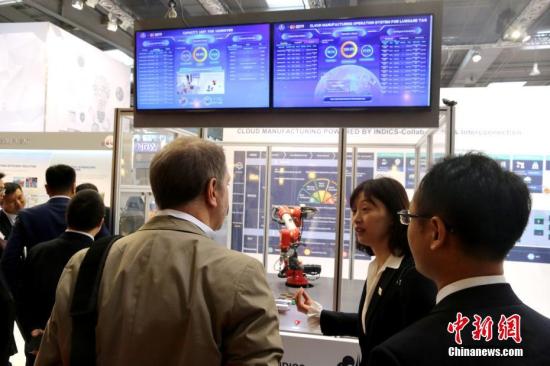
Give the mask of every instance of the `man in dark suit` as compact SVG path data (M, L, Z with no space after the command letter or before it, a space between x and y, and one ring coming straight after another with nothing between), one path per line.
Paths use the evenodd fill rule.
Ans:
M104 221L103 225L102 230L106 229L110 234L111 231L110 223L111 215L111 208L105 205ZM97 186L91 183L82 183L76 186L76 193L80 192L82 190L89 189L94 190L94 191L99 193ZM100 193L101 197L103 198L103 193ZM101 232L97 234L100 236Z
M10 366L9 357L17 352L13 335L13 330L15 315L15 308L13 299L4 280L2 273L0 271L0 366ZM5 186L2 179L5 175L0 172L0 203L1 205L5 192ZM4 239L0 238L0 247L3 245Z
M67 208L67 230L58 237L52 240L38 244L31 249L25 261L23 273L23 283L21 297L21 305L19 311L19 318L26 332L39 337L45 328L55 301L55 293L58 281L66 264L73 255L80 250L88 247L93 243L95 235L99 232L103 222L104 206L101 196L93 190L82 190L72 198Z
M13 299L3 278L2 272L0 274L0 366L6 366L10 365L9 360L10 356L18 352L13 335L15 315L15 307Z
M24 257L24 252L29 250L38 243L52 239L58 236L66 229L65 214L66 208L70 199L74 194L76 174L72 167L60 164L49 167L46 171L46 191L50 198L46 203L22 210L19 213L3 255L1 265L7 282L17 301L17 289L18 277Z
M10 234L18 212L25 207L25 200L21 186L16 183L5 183L4 188L5 192L3 200L1 204L2 211L0 211L0 233L1 231L0 239L2 236L7 240ZM0 258L2 253L0 250Z
M372 351L368 366L424 365L550 365L550 320L524 304L516 295L503 276L503 262L507 254L521 236L529 218L531 203L528 188L520 177L503 169L492 159L480 154L468 154L447 159L435 165L423 179L415 195L409 212L401 212L401 222L408 225L408 238L418 271L435 282L439 290L434 308L429 315L387 340Z

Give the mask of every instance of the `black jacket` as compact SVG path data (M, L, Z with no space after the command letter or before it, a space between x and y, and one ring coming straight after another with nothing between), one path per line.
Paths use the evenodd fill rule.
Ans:
M56 238L65 231L66 227L65 214L70 199L63 197L50 198L46 203L19 211L15 224L3 255L1 264L8 284L17 302L20 282L21 270L24 250L25 246L28 254L36 244ZM105 226L102 226L102 229L95 238L110 236Z
M386 341L372 351L368 366L443 365L492 365L499 366L512 365L539 366L550 365L550 320L522 303L508 284L494 284L474 287L462 290L447 296L436 305L429 315ZM455 347L460 350L474 348L523 349L523 357L458 357L450 356L451 352L457 353ZM515 314L520 316L521 343L516 343L513 339L499 340L499 324L502 315L509 317ZM475 341L471 335L475 328L473 325L475 313L484 319L489 315L493 321L491 341L486 342L484 338ZM461 332L461 344L455 344L455 333L449 333L447 327L457 320L457 312L470 319Z
M417 272L411 256L405 256L398 269L386 268L382 274L379 281L374 290L370 304L365 317L365 333L361 324L361 317L366 295L366 285L364 288L359 306L358 313L342 313L330 311L322 311L320 321L323 334L328 335L345 335L358 337L362 354L362 360L361 365L365 365L372 348L427 314L435 304L436 288L434 283Z
M8 364L9 357L17 352L15 341L13 336L15 315L15 308L13 299L4 280L2 273L0 273L0 365L4 365Z
M64 268L68 261L74 254L82 249L90 247L93 242L92 238L79 233L65 232L53 240L38 244L31 249L24 263L23 278L21 293L21 303L19 311L19 319L27 335L34 329L44 329L48 320L55 301L55 295L58 282Z
M2 210L1 212L0 210L0 231L4 236L5 240L7 240L11 232L12 226L12 225L6 213Z
M3 240L7 241L10 234L11 233L12 225L8 217L4 211L0 211L0 232L3 234L4 238ZM0 245L0 260L1 258L3 253L3 249Z

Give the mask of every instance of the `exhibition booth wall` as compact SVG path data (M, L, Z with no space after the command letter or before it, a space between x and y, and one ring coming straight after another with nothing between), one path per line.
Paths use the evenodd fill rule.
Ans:
M130 106L130 68L95 47L50 23L0 23L0 113L0 132L113 132L114 109Z
M527 227L520 241L513 250L509 259L505 263L505 275L520 298L527 304L546 316L550 318L550 293L543 288L550 277L550 148L548 142L550 127L548 111L548 102L550 94L550 87L546 86L521 87L521 84L497 83L485 88L450 88L441 90L441 97L458 101L456 109L455 152L462 153L472 150L481 151L496 159L506 168L521 176L530 189L532 198L532 210Z

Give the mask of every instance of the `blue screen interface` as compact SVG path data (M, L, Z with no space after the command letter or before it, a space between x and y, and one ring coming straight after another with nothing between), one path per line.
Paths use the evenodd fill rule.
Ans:
M274 24L274 47L273 106L279 108L296 107L430 107L430 82L432 35L432 15L408 16L282 23Z
M231 108L260 108L269 107L270 59L270 26L265 24L231 26L154 31L141 31L136 33L136 81L137 109L208 109Z

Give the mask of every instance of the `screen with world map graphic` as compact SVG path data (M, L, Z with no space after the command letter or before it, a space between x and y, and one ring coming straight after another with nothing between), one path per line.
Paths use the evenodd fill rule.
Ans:
M430 107L430 78L432 47L432 27L433 20L431 15L415 15L394 17L278 23L274 24L273 38L273 108L345 107Z

